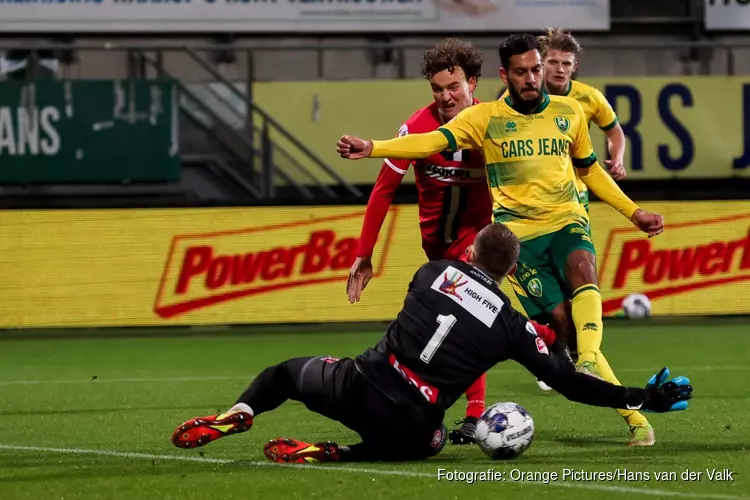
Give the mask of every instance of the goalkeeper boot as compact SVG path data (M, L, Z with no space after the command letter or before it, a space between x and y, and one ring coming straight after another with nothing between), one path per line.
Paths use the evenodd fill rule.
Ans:
M476 442L475 435L478 419L473 417L466 417L455 422L461 427L453 429L449 434L449 439L453 445L459 445L472 444Z
M264 447L264 454L271 461L279 463L312 463L338 461L341 459L341 454L338 444L329 441L312 444L287 438L278 438L268 442Z
M206 445L210 442L228 435L247 431L252 427L253 421L253 416L249 413L242 411L230 411L220 415L195 418L184 423L177 428L173 433L172 438L172 442L176 447L189 449Z
M655 443L655 434L653 428L650 424L646 423L645 425L637 426L630 426L629 429L631 438L628 444L630 446L653 446Z

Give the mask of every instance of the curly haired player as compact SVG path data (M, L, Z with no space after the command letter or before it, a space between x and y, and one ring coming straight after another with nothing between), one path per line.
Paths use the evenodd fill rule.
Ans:
M362 293L374 274L371 258L378 236L394 195L409 167L413 165L418 197L419 222L423 249L429 260L462 258L479 230L491 222L492 204L487 185L482 155L480 151L459 150L451 152L441 152L420 160L385 159L367 205L360 237L356 260L351 270L347 291L351 302L359 301ZM469 42L450 37L426 51L423 56L422 74L429 82L434 102L416 111L399 129L398 136L433 131L451 120L460 112L478 102L473 97L482 70L482 56L480 51ZM484 411L486 394L486 375L482 374L466 391L467 404L465 418L456 423L460 426L450 432L449 439L455 444L473 443L477 420Z

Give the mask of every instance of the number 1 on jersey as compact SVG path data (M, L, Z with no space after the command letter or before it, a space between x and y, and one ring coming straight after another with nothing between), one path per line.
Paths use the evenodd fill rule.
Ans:
M450 315L438 315L437 320L439 326L423 350L420 355L420 360L428 364L437 350L443 342L445 338L457 322L456 316Z

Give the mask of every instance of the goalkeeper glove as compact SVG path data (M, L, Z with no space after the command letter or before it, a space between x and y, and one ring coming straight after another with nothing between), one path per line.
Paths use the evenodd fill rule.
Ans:
M687 377L679 376L669 380L670 370L666 367L650 378L645 387L645 397L641 409L646 412L656 412L660 413L664 412L684 410L688 409L688 400L692 398L692 393L693 389Z

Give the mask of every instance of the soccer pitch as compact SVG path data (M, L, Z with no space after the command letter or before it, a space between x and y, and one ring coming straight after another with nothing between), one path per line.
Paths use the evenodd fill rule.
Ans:
M354 356L379 340L381 330L322 333L318 331L283 332L277 327L227 330L167 331L128 330L129 335L66 337L34 336L0 340L0 499L53 498L199 499L206 498L397 498L497 498L501 495L554 499L623 498L638 496L731 499L750 499L750 425L747 381L750 374L750 323L742 321L703 320L681 324L614 321L606 322L603 349L621 382L640 386L662 366L669 366L674 375L687 375L696 389L688 411L648 416L656 431L657 443L653 448L628 449L626 427L615 411L572 404L556 393L541 393L531 375L513 361L496 366L488 375L488 402L515 401L530 410L537 428L533 444L523 456L511 461L492 461L475 446L458 447L448 444L442 453L425 462L351 464L275 465L263 458L262 445L272 437L287 436L309 441L330 440L349 445L357 440L355 433L292 402L255 419L253 429L194 450L177 450L169 440L174 427L188 419L226 409L265 366L296 356L321 355ZM464 412L464 399L451 409L445 423L449 428ZM400 446L397 434L392 446Z

